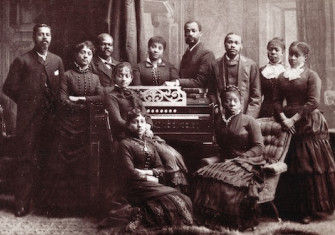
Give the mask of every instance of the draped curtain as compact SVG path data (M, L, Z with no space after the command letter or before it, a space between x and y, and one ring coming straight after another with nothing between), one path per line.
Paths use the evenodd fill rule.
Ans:
M297 14L298 36L298 41L303 41L309 44L311 48L311 52L308 59L309 67L317 72L320 77L322 81L322 90L324 90L326 85L325 76L326 78L326 63L327 65L326 56L326 49L327 45L326 40L327 31L326 22L326 4L327 0L296 0Z
M113 56L120 61L127 61L132 64L136 64L146 58L146 48L143 13L144 0L74 0L70 1L66 0L54 0L49 2L48 6L40 15L36 17L35 22L42 22L51 25L53 37L50 50L62 57L66 68L70 67L73 60L71 48L77 43L84 40L89 40L94 41L97 35L101 33L109 33L113 36L114 42L114 51Z
M107 15L107 20L109 27L109 33L113 36L114 42L114 51L113 56L122 61L127 61L132 64L136 64L146 58L146 51L147 49L145 39L145 29L144 25L143 14L144 0L109 0L109 5Z

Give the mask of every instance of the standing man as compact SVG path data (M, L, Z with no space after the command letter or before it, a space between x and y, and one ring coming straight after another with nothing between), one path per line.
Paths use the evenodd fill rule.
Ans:
M16 58L11 66L6 80L3 86L3 92L17 104L17 108L16 151L18 159L17 174L15 189L16 216L23 216L29 213L30 206L33 193L38 189L39 183L38 177L41 169L52 143L52 138L55 133L55 112L59 99L60 80L64 77L64 67L61 58L54 54L48 51L51 40L51 28L45 24L36 24L33 29L33 40L35 45L32 50Z
M201 42L200 39L202 35L202 29L201 24L197 21L187 21L184 26L184 31L185 41L187 45L188 43L188 48L184 54L181 61L180 68L180 75L181 79L177 80L177 85L179 81L180 86L188 88L208 88L210 75L210 68L211 62L215 60L213 52L204 48L204 46Z
M98 75L100 80L101 85L104 87L112 87L114 86L114 82L112 78L112 72L114 68L119 62L113 58L112 59L113 45L113 40L112 36L106 33L101 33L103 34L98 35L96 41L97 54L93 58L91 64L93 74L94 73Z
M216 60L213 64L212 76L214 80L217 97L219 104L221 99L221 94L228 85L233 85L238 87L241 93L242 101L243 113L251 116L257 118L260 112L261 100L261 92L259 72L258 65L252 60L241 55L240 54L242 47L242 37L234 33L228 33L225 38L224 44L226 52L222 57Z

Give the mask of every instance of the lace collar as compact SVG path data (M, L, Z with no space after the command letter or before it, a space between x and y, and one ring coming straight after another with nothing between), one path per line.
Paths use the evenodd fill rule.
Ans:
M275 64L268 63L262 71L261 74L262 72L263 77L265 77L267 79L278 78L279 75L283 72L285 72L285 68L283 64L279 63Z
M301 77L301 74L304 70L304 63L302 64L296 68L291 68L287 69L284 73L284 77L289 79L289 81L297 79Z
M82 73L88 73L86 72L90 71L90 66L89 66L84 69L81 68L77 62L74 62L74 68L77 72Z
M233 118L239 114L240 114L241 110L239 110L236 114L232 115L228 118L226 119L225 115L222 115L222 119L226 126L228 126L228 125Z

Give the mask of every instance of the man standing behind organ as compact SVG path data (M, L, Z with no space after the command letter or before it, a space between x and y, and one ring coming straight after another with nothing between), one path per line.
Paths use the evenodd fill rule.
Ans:
M261 103L261 90L258 65L254 61L241 55L240 52L242 49L242 40L240 36L234 33L228 33L225 38L224 42L226 53L214 62L212 71L212 75L216 83L215 86L217 93L218 102L220 103L220 95L228 85L233 85L238 87L241 93L242 112L255 118L259 115Z
M202 88L206 88L209 86L210 68L211 62L215 60L213 52L204 48L204 46L201 42L200 39L202 35L202 27L200 23L196 21L187 21L184 26L184 31L185 41L187 45L188 43L188 48L182 58L180 65L180 70L179 74L181 79L177 80L177 84L179 83L181 87L191 88L195 88L199 87Z
M119 62L112 57L113 47L113 40L112 36L106 33L101 33L103 34L98 35L96 41L97 55L94 56L91 63L92 71L94 73L98 75L100 80L101 85L104 87L112 87L114 86L114 82L112 78L112 72L114 68Z
M29 212L32 195L39 183L36 177L40 172L41 167L41 160L45 160L51 145L54 134L54 118L55 110L58 100L60 85L60 81L64 76L64 69L62 59L48 51L51 40L51 29L48 25L42 24L36 24L33 29L33 38L35 46L32 50L16 58L10 68L9 73L3 87L3 92L13 100L17 105L16 153L18 158L17 175L15 189L16 216L24 216Z

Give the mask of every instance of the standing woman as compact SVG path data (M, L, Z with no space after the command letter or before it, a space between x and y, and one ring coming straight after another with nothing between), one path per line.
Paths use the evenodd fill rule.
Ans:
M163 37L158 36L154 36L149 39L148 44L148 54L149 56L146 61L141 62L134 67L134 79L132 85L154 86L158 86L162 85L167 81L174 81L179 78L178 72L176 68L172 64L165 60L163 60L164 51L166 47L166 42Z
M280 207L283 211L300 218L302 223L309 223L313 216L319 216L326 213L333 213L335 206L335 167L334 156L330 145L328 129L326 121L322 114L318 109L320 99L321 81L317 73L306 67L305 62L308 57L310 49L309 45L304 42L294 42L290 45L289 52L289 62L291 67L278 77L278 82L274 94L274 108L279 116L283 128L287 131L293 134L291 144L286 161L288 165L288 172L284 179L288 179L282 191L279 195L279 203L283 202ZM287 100L287 105L283 107L283 99Z
M263 101L261 105L260 117L269 117L274 116L273 101L273 94L277 79L280 74L285 71L283 63L283 56L285 49L285 44L282 38L275 37L268 42L267 49L267 55L269 60L268 64L260 68L261 89L263 97Z
M91 41L85 41L76 45L74 51L75 60L73 64L73 68L65 72L65 77L61 82L61 89L60 93L62 104L62 109L59 114L59 133L56 139L52 153L47 165L48 169L45 178L47 187L44 198L47 208L54 212L73 212L82 210L85 211L89 202L89 178L88 174L89 158L90 151L89 146L89 131L90 123L89 106L90 102L98 101L102 101L102 89L98 76L93 74L89 66L95 49Z

